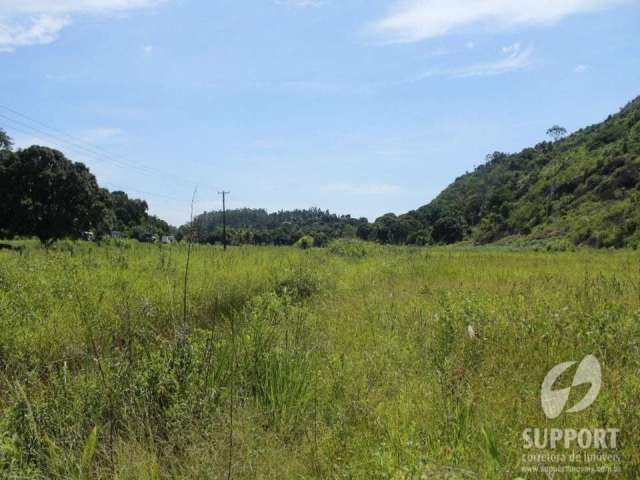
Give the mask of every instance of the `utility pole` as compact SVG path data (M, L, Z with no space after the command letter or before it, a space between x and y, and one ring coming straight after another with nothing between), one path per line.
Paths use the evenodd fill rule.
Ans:
M224 191L220 192L217 193L222 196L223 210L223 247L225 251L227 248L226 221L226 195L230 194L230 192Z

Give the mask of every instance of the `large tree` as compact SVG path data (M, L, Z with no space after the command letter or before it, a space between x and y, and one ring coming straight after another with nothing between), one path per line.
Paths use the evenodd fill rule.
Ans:
M148 217L147 211L149 206L146 201L137 199L130 198L125 192L119 191L115 191L111 193L110 204L114 212L116 219L116 228L123 230L144 224Z
M13 145L13 141L12 140L4 130L0 128L0 150L11 150Z
M82 231L105 228L104 222L109 218L107 191L99 188L96 180L85 165L68 160L61 152L45 147L34 146L16 153L5 151L0 156L0 230L9 235L35 235L46 245L62 237L78 237Z

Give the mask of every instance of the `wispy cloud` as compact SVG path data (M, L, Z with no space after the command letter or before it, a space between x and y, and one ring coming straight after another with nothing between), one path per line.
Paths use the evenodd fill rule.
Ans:
M570 15L593 12L633 1L634 0L396 0L387 15L370 26L373 31L384 38L388 42L397 43L422 41L473 27L480 27L490 30L501 30L521 26L542 25L556 22Z
M48 44L56 40L61 31L72 22L73 18L78 15L101 15L122 12L151 7L166 0L0 0L0 52L9 52L23 46Z
M350 194L363 195L370 195L391 194L400 192L402 190L400 186L391 184L377 184L379 183L365 184L335 183L337 184L331 184L326 187L328 190Z
M502 49L504 56L496 60L492 61L451 68L429 70L418 75L402 83L414 83L432 77L437 77L442 76L455 78L474 77L484 77L500 75L523 69L531 65L534 51L532 47L521 48L520 43L505 47Z
M0 19L0 52L9 52L18 47L37 44L46 44L50 43L56 39L58 34L70 21L67 16L52 16L43 14L24 20L12 23L6 23Z
M490 62L476 64L450 71L448 76L459 77L490 76L499 75L526 68L532 63L533 48L529 47L525 49L521 49L519 44L512 46L517 48L506 51L507 55L506 57Z
M578 65L574 68L574 72L577 73L583 73L588 70L588 67L585 65L580 64L582 65Z

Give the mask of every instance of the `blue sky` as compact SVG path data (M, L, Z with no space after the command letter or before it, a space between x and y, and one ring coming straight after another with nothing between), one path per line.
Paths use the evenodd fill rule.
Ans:
M482 162L487 152L515 151L543 140L546 128L557 123L571 130L600 121L640 93L640 1L634 0L165 0L0 0L0 125L22 146L38 143L58 147L72 159L88 163L102 185L148 199L150 211L178 225L188 219L192 190L198 184L196 211L219 209L218 189L230 190L229 207L261 207L272 210L314 206L372 219L387 212L403 213L426 203L455 178Z

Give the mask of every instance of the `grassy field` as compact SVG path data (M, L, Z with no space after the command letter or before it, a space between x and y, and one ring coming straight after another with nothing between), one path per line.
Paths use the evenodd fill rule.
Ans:
M185 299L185 245L159 246L122 242L100 247L85 243L62 242L48 252L31 245L22 253L0 251L0 478L85 478L151 479L168 478L301 479L312 478L387 479L422 478L547 478L539 473L526 473L522 433L525 428L621 428L617 454L623 472L604 474L601 478L640 478L640 251L524 252L473 250L388 248L340 241L327 249L260 248L193 247ZM540 386L548 370L560 362L578 360L593 353L602 365L603 390L587 410L547 420L540 405ZM576 403L587 389L574 388L569 404ZM593 478L576 473L555 478ZM570 386L571 375L560 380Z

